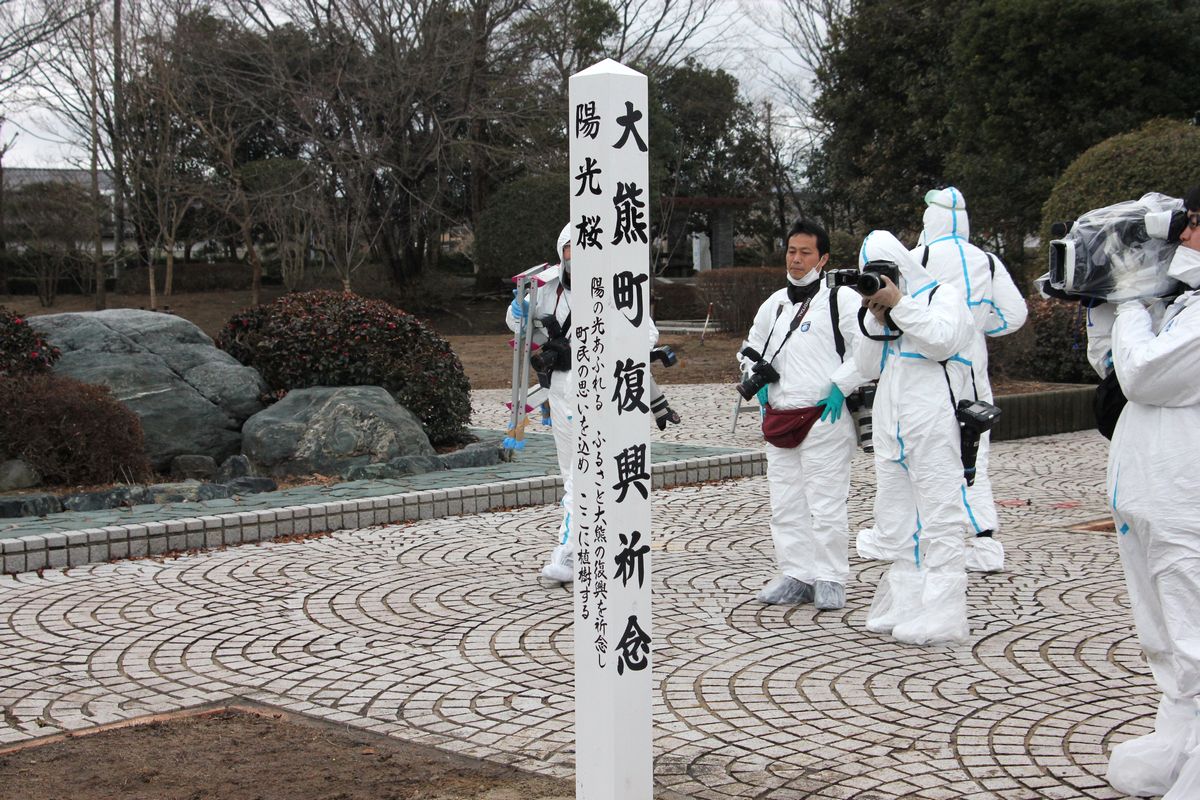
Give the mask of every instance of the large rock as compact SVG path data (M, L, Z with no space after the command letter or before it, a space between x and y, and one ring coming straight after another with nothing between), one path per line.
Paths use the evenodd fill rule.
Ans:
M386 462L399 456L435 454L416 416L401 406L381 387L357 386L353 387L316 387L291 391L280 401L250 418L243 427L242 451L251 461L257 474L280 476L316 473L340 474L354 466Z
M165 471L177 454L204 454L219 462L240 450L240 429L242 422L263 407L259 399L269 388L255 369L243 366L215 346L210 338L191 322L170 314L124 309L61 314L30 317L29 322L46 340L62 349L63 356L54 367L55 373L93 384L109 386L115 397L133 410L141 419L149 458L156 469Z

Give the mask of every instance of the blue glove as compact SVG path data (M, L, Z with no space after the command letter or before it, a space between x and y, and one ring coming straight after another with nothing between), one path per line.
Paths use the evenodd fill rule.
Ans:
M828 395L817 402L817 406L823 409L820 416L820 420L834 423L838 421L842 415L845 404L845 396L836 384L831 384Z
M519 299L515 297L516 292L514 289L514 299L511 304L510 309L515 320L520 321L524 319L528 313L528 301Z

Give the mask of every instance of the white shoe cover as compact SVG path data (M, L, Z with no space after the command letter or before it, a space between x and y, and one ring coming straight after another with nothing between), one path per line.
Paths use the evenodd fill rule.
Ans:
M880 533L875 528L859 529L855 541L855 548L859 558L866 560L888 560L887 556L881 551L877 542Z
M1004 549L1001 542L992 537L982 537L976 536L967 544L965 556L966 567L967 571L984 573L1001 572L1004 568Z
M891 633L896 640L911 644L923 645L964 641L970 636L966 610L966 596L967 580L965 572L954 570L926 570L921 599L921 609L918 614L895 625Z
M866 627L868 632L890 634L895 626L919 613L921 604L923 576L916 564L908 560L893 562L881 580L877 589L867 616Z
M1163 795L1162 800L1193 800L1200 796L1200 746L1194 748L1187 754L1180 771L1169 791Z
M797 605L813 602L814 590L813 585L785 575L780 575L762 588L755 598L761 603L775 605Z
M1171 699L1164 695L1160 700L1153 733L1119 743L1112 750L1105 778L1113 788L1125 794L1141 797L1163 795L1177 787L1185 761L1199 771L1200 760L1194 756L1187 760L1187 747L1197 743L1189 741L1189 728L1196 725L1196 707L1193 698ZM1176 795L1182 798L1200 798L1200 772L1195 775L1191 792Z
M560 583L571 583L574 579L574 551L569 545L559 545L553 549L549 562L541 569L541 576L548 580Z

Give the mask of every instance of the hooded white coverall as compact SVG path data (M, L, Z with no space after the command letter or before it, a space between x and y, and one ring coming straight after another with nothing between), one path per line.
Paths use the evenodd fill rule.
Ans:
M900 266L902 298L889 314L902 333L899 338L885 343L861 336L854 353L858 369L865 378L880 378L875 397L873 436L877 482L875 509L900 508L913 510L903 526L884 526L879 537L880 551L892 565L880 584L868 615L867 628L915 644L960 640L970 634L966 614L965 533L969 524L963 502L965 487L960 452L960 432L946 376L955 387L964 385L969 363L962 353L971 346L975 329L962 295L953 285L937 283L890 232L874 231L865 238L860 253L860 265L872 260L889 260ZM895 334L867 312L863 322L871 335Z
M1200 292L1190 290L1176 299L1158 319L1138 301L1119 305L1112 333L1112 362L1128 401L1115 428L1109 455L1107 485L1138 638L1162 695L1153 734L1118 744L1111 754L1107 778L1120 791L1141 796L1165 794L1164 800L1200 798L1200 634L1200 501L1197 496L1200 467ZM1200 285L1200 252L1180 246L1168 274L1194 289Z
M542 574L548 578L565 582L572 578L576 543L572 526L573 498L572 462L576 449L574 415L577 394L572 383L573 370L552 371L549 390L551 424L559 470L564 482L563 517L558 530L557 543ZM563 283L561 275L550 279L538 289L536 307L528 310L536 321L552 315L560 324L564 324L571 313L571 290ZM564 248L571 244L571 226L569 222L561 231L557 241L557 251L561 262ZM510 307L506 315L506 324L514 333L518 332L521 324ZM658 331L652 320L646 319L650 337L648 350L657 343ZM569 341L573 336L573 331L567 330Z
M779 572L809 585L822 580L844 585L849 577L847 504L851 462L857 442L851 416L846 412L835 422L817 420L802 443L794 448L780 448L764 442L771 502L771 531ZM786 287L771 295L758 310L746 343L768 359L779 373L781 380L767 385L768 401L773 409L786 410L815 406L829 391L832 382L847 396L863 382L852 357L859 334L857 319L861 296L849 289L838 289L838 326L846 343L844 361L838 355L834 339L830 289L821 278L801 324L784 343L789 326L803 304L791 302Z
M1002 262L969 242L969 224L965 199L956 188L948 188L927 193L920 244L910 252L940 284L955 285L966 299L976 329L972 344L963 355L973 364L964 387L955 387L956 396L994 402L988 372L987 338L1007 335L1021 328L1027 319L1027 305ZM970 525L969 533L998 532L999 522L988 472L990 435L988 431L982 435L978 450L974 484L967 487L964 501ZM1000 541L986 536L972 539L967 550L967 569L986 572L1003 570L1004 552ZM873 544L879 526L905 525L912 509L876 508L876 529L860 532L857 542L860 556L877 557Z

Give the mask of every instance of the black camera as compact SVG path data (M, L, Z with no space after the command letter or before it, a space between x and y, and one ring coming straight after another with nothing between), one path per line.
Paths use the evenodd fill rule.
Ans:
M981 400L962 399L957 403L956 416L960 426L961 458L964 469L964 478L968 487L974 484L978 448L982 434L993 428L1001 414L1001 408Z
M538 320L548 335L548 340L530 354L530 364L545 386L549 386L548 376L551 372L569 370L571 366L571 348L566 331L554 316L549 315ZM546 380L542 381L544 375Z
M870 296L879 291L884 285L882 278L887 276L894 285L899 286L900 272L898 265L891 261L879 260L874 260L866 263L860 271L852 269L832 270L826 272L826 285L830 287L850 286L864 296Z
M744 400L751 401L763 387L780 379L780 375L771 364L764 360L760 354L752 348L746 347L739 353L742 357L752 361L751 374L735 387Z

